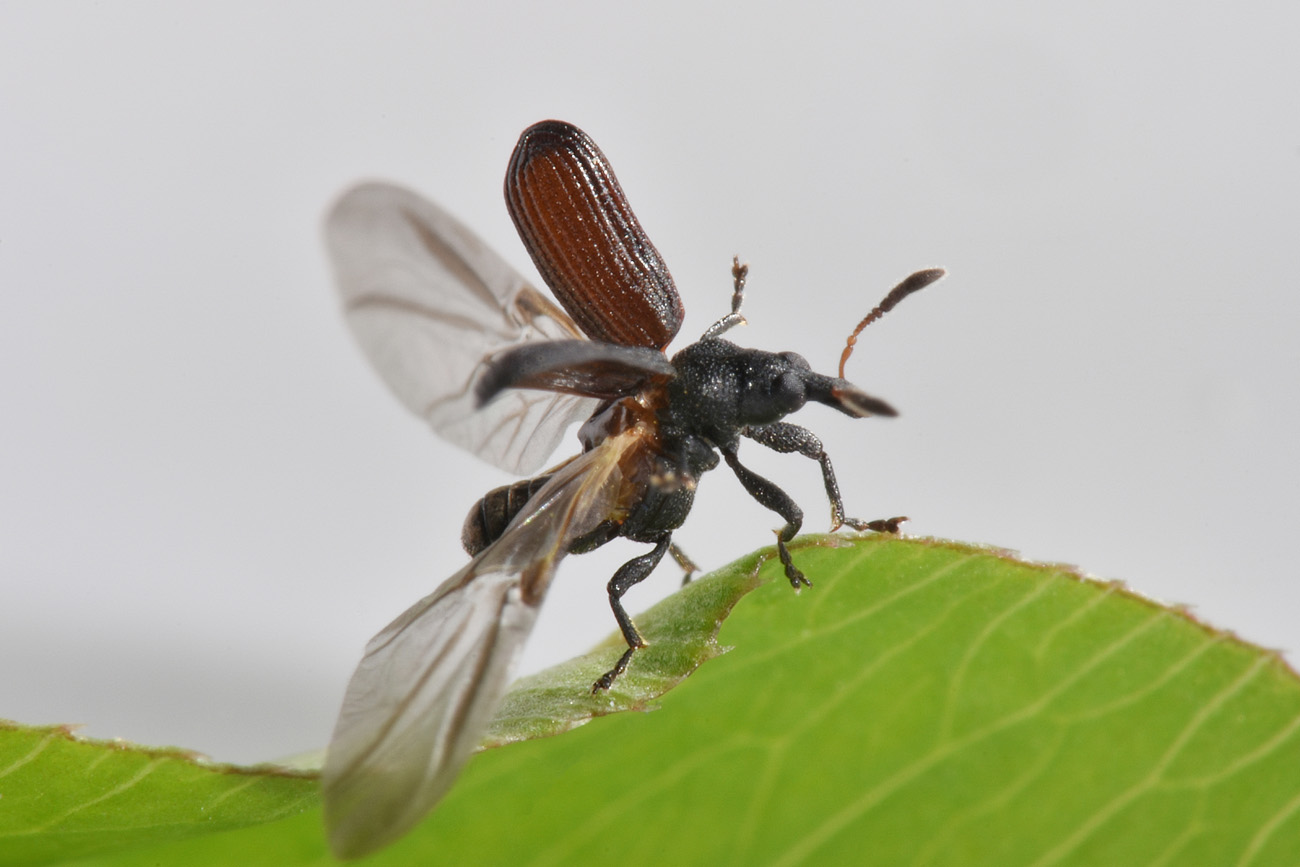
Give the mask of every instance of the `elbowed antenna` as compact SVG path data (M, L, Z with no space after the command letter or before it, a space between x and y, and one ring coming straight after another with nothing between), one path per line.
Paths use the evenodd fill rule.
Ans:
M858 335L870 324L883 316L905 298L942 278L947 272L942 268L932 268L913 273L892 289L887 295L856 327L847 339L839 365L839 376L842 380L845 376L845 366L855 347Z

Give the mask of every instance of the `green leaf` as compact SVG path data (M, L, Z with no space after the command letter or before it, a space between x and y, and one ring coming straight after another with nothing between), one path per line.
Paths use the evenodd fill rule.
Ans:
M319 807L316 773L324 752L298 759L294 768L266 765L247 769L215 764L186 751L150 749L120 742L81 740L68 727L25 727L0 721L0 866L56 863L98 852L131 849L269 822ZM559 733L598 716L625 710L642 710L705 662L722 652L715 639L719 626L737 600L759 584L752 570L694 584L639 618L643 634L653 643L612 692L591 695L591 683L611 667L626 646L616 635L588 655L516 682L484 740L490 746ZM283 840L278 829L262 850L280 853L263 863L296 863L304 850L323 857L318 808L286 852L274 844ZM221 856L209 863L232 863Z
M446 800L416 832L365 863L528 864L1086 864L1251 865L1294 864L1300 851L1300 680L1279 658L1110 584L1087 580L1068 569L1021 563L997 551L929 541L870 537L850 543L806 538L795 556L815 585L796 595L766 554L762 586L740 602L718 640L737 649L705 664L648 713L617 713L556 737L513 744L478 755ZM328 864L317 808L270 824L91 859L93 865ZM590 682L618 653L613 646L575 668L569 693L562 677L534 689L582 704ZM759 558L749 558L687 589L686 600L732 582L723 597L743 591ZM628 680L664 678L648 651L635 657ZM609 701L641 707L650 699L631 693ZM534 705L515 719L546 718ZM585 711L552 727L569 728ZM712 655L706 641L694 658Z
M55 863L90 853L179 839L273 821L308 809L318 802L315 776L273 767L242 768L211 763L194 754L174 749L149 749L117 742L78 739L68 727L25 727L0 720L0 865Z
M635 654L634 662L609 690L593 695L590 686L613 666L628 646L618 631L588 654L517 681L511 687L483 742L490 747L557 734L585 723L595 717L626 711L654 709L654 701L692 674L703 663L729 650L716 641L719 628L738 600L760 584L757 567L759 556L752 556L746 566L731 568L694 582L635 619L649 646Z

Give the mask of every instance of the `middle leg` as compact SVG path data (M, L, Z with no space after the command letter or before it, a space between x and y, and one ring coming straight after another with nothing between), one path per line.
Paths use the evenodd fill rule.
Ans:
M793 563L787 544L798 532L802 525L803 512L788 494L771 481L746 468L740 463L734 447L721 447L724 458L748 493L767 508L778 513L786 522L785 526L777 531L777 543L778 555L784 568L786 577L797 591L802 586L811 586L811 582Z

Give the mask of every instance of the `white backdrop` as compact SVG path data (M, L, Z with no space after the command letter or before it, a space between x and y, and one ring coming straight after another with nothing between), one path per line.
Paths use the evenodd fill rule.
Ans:
M629 13L610 3L487 4L5 3L0 9L0 716L32 723L83 722L91 734L189 746L228 760L256 761L323 745L348 674L368 636L459 566L458 527L471 501L506 476L440 442L390 397L352 344L335 308L318 223L333 195L365 175L401 180L450 207L528 274L533 273L503 206L500 180L518 132L545 116L573 120L600 142L682 290L690 339L727 308L732 253L752 263L744 343L801 352L830 372L848 328L905 273L937 263L952 273L866 332L849 375L902 410L900 419L852 421L817 406L796 417L823 435L854 515L911 514L910 532L995 544L1111 577L1266 645L1300 652L1300 592L1290 547L1300 513L1296 454L1300 248L1300 8L1293 3L1102 3L1068 14L1039 3L989 3L653 4ZM528 657L530 669L569 656L614 629L602 587L616 564L642 549L626 543L565 564ZM770 541L776 522L723 470L710 475L679 542L702 564L715 567ZM767 457L751 444L748 461L792 491L820 530L827 515L815 465L796 456ZM669 564L630 597L634 610L673 589L678 575Z

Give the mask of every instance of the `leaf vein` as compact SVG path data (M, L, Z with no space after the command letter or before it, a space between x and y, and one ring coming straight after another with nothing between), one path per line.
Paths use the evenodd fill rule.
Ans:
M212 798L203 809L213 811L228 798L254 785L258 780L258 778L250 776L240 783L229 788L225 791Z
M14 761L7 767L0 771L0 779L21 768L33 760L58 736L59 732L51 731L37 743L35 747L25 755Z
M867 664L857 669L852 677L841 680L832 694L827 694L815 710L811 708L802 716L799 725L788 732L788 739L799 737L800 733L817 725L838 706L858 693L862 685L888 663L914 647L941 627L952 613L960 608L969 598L983 588L977 588L961 595L950 594L947 598L947 604L941 611L931 616L927 625L910 633L906 640L892 645L884 652L877 655Z
M924 580L912 583L878 600L870 605L847 614L838 622L826 624L812 634L801 636L789 641L778 644L768 644L763 651L747 654L745 660L738 660L733 664L736 670L765 665L773 659L787 653L793 649L814 640L820 640L841 630L862 623L899 601L934 584L970 562L969 560L958 560L936 570Z
M1077 621L1083 618L1095 608L1107 602L1120 585L1116 582L1109 582L1103 591L1094 595L1083 604L1074 606L1070 613L1045 631L1033 651L1035 658L1041 661L1060 633Z
M1033 702L959 738L938 744L932 752L917 759L825 819L816 827L810 828L803 838L773 860L773 865L796 865L802 863L814 851L841 830L885 800L896 791L960 750L987 738L1039 712L1073 684L1147 631L1164 617L1165 612L1158 610L1119 640L1102 649L1073 673Z
M28 833L38 833L46 831L82 811L112 798L129 790L138 784L163 762L162 758L154 758L146 764L129 779L91 799L74 806L52 817L44 823L33 827Z
M1300 811L1300 794L1297 794L1263 824L1248 843L1246 848L1237 862L1236 867L1247 867L1263 850L1273 835L1279 828Z
M1254 749L1238 757L1216 772L1188 780L1186 784L1200 788L1207 788L1232 776L1247 767L1267 757L1289 740L1300 728L1300 715L1298 715L1273 735Z
M1104 704L1073 713L1062 715L1063 720L1074 723L1095 719L1136 703L1159 689L1185 670L1207 652L1221 644L1225 637L1222 633L1207 641L1200 642L1181 658L1166 668L1156 679L1126 695L1118 697Z
M591 814L579 825L571 825L563 836L557 836L546 849L539 851L530 863L534 865L572 864L574 851L582 845L598 837L611 826L626 819L637 803L650 799L669 789L683 777L705 762L715 760L718 754L714 749L701 747L692 754L683 754L674 762L665 765L659 774L649 778L639 778L635 786L630 786L625 795L607 802L602 809Z
M1164 865L1181 863L1179 856L1192 840L1204 830L1205 826L1202 820L1205 809L1205 797L1198 798L1194 815L1190 815L1186 825L1182 831L1170 841L1163 851L1152 861L1149 867L1164 867Z
M1022 595L998 614L990 619L969 644L950 679L939 728L940 740L947 740L951 737L957 703L970 667L979 651L1008 620L1052 587L1054 582L1042 581L1030 586L1030 591Z
M943 851L947 840L956 834L960 828L983 816L989 815L1006 806L1017 796L1042 776L1059 754L1065 741L1065 729L1057 728L1052 743L1042 749L1039 756L998 791L991 791L977 803L963 810L955 810L949 817L945 825L938 830L918 853L913 863L918 866L933 862Z
M1077 848L1096 831L1123 809L1156 786L1164 773L1205 723L1231 698L1247 685L1262 668L1267 660L1261 657L1245 670L1232 682L1226 685L1194 714L1148 773L1097 810L1079 825L1073 833L1034 862L1032 867L1040 867L1061 861Z

